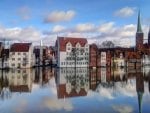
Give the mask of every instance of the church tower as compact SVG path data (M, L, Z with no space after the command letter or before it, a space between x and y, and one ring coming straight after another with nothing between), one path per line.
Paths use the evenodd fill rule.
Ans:
M136 49L137 51L141 51L143 47L143 40L144 34L142 30L141 23L140 12L139 10L138 17L137 29L136 36Z
M150 28L149 26L148 38L148 45L150 45Z

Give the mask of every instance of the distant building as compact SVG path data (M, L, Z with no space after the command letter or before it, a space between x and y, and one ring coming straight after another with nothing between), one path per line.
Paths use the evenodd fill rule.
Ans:
M35 61L33 53L33 48L31 43L16 43L12 44L10 48L9 61L9 67L12 68L29 68L33 67L33 66L35 63Z
M92 44L90 45L90 49L89 62L89 66L92 67L97 67L98 65L98 56L97 58L98 54L98 48L96 44Z
M87 40L88 39L82 38L75 38L61 37L57 37L56 46L56 52L57 66L60 67L88 67L89 65L89 46Z

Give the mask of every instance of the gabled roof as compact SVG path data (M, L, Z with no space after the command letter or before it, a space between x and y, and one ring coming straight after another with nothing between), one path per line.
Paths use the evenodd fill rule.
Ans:
M57 39L59 43L58 43L60 47L60 51L66 51L66 45L69 41L71 43L74 48L78 42L81 46L81 47L85 46L86 42L87 44L87 39L85 38L78 38L64 37L58 37Z
M28 52L30 47L32 43L15 43L13 44L12 44L10 48L10 52Z
M70 93L68 94L66 90L66 84L61 84L57 86L57 94L58 98L66 98L73 97L86 96L87 94L86 90L83 88L81 88L79 93L77 93L75 89L72 89Z

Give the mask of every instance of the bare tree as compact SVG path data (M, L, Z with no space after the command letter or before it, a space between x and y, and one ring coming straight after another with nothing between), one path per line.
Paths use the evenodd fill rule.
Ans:
M115 46L114 42L112 41L106 41L108 40L101 42L103 43L95 42L95 44L96 44L98 48L114 48Z

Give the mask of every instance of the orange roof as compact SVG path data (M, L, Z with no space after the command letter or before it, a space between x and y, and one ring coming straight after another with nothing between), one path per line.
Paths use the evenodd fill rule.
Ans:
M59 41L60 51L66 51L66 45L69 41L71 43L74 48L77 43L79 43L82 47L85 46L86 42L87 44L87 39L85 38L78 38L64 37L58 37L58 41L59 39L58 43Z
M31 43L15 43L11 45L10 52L28 52L30 47Z

